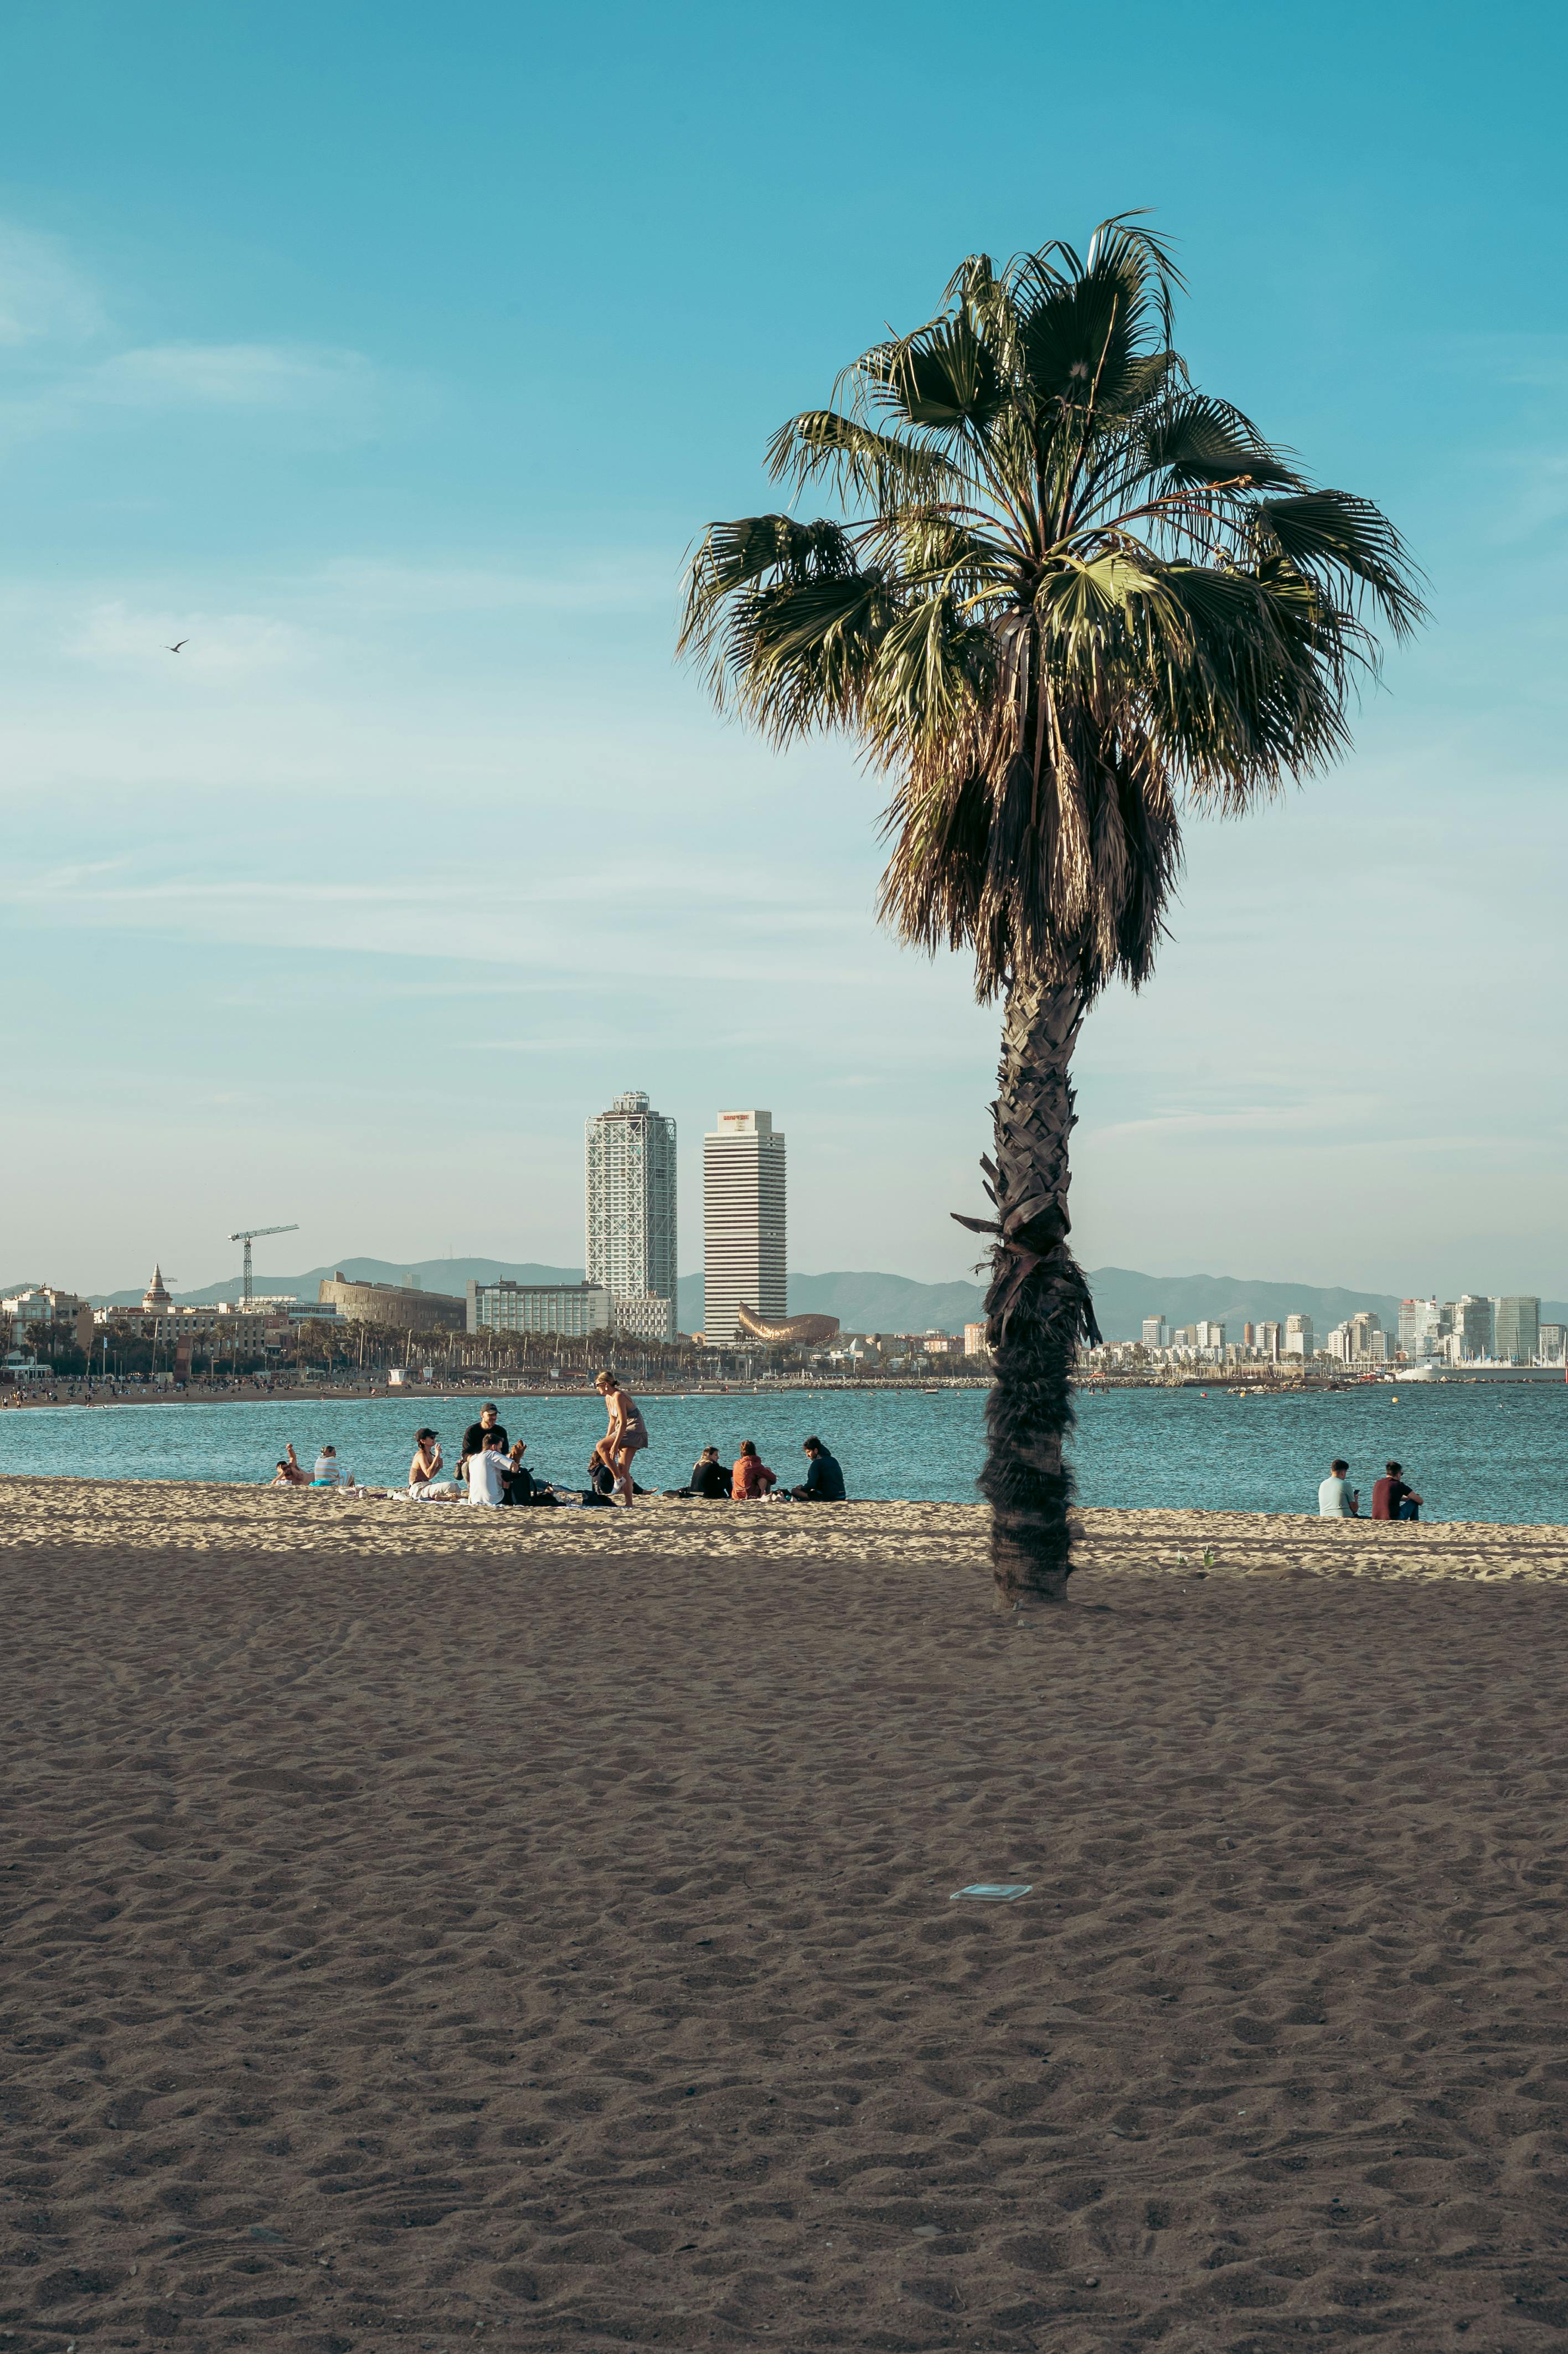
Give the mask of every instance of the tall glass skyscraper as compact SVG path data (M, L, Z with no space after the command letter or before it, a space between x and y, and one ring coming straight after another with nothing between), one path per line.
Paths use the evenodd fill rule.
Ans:
M1529 1364L1535 1361L1541 1347L1540 1298L1534 1296L1504 1296L1495 1303L1494 1354L1501 1361Z
M728 1344L736 1336L738 1310L743 1304L766 1320L787 1317L786 1239L786 1139L774 1129L770 1111L752 1109L718 1113L716 1130L705 1134L704 1168L705 1285L705 1341L710 1345Z
M676 1134L674 1119L652 1110L647 1094L633 1090L620 1094L610 1108L586 1123L586 1248L588 1282L603 1286L611 1295L615 1330L632 1338L674 1340L677 1269Z

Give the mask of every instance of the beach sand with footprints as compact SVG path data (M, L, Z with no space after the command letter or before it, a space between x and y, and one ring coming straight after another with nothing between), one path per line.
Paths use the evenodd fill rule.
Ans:
M495 1513L203 1486L0 1482L4 1628L5 2167L0 2171L0 2348L574 2349L1180 2349L1555 2348L1568 2321L1568 2010L1563 1878L1568 1538L1559 1530L1339 1524L1229 1514L1092 1512L1069 1604L1006 1621L990 1609L982 1515L970 1508L642 1506L634 1513ZM1015 1903L952 1898L972 1882L1028 1883Z

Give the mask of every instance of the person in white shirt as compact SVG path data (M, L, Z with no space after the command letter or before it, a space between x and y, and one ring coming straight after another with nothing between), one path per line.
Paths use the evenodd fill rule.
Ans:
M469 1501L471 1505L500 1507L504 1502L506 1477L514 1466L497 1433L487 1433L482 1451L470 1458L468 1463ZM520 1444L515 1453L521 1454Z
M335 1456L335 1450L331 1445L323 1447L314 1465L310 1484L313 1486L339 1487L352 1484L352 1478L346 1478Z
M1320 1483L1319 1493L1319 1515L1325 1518L1356 1517L1359 1510L1359 1490L1351 1490L1348 1485L1349 1464L1342 1459L1335 1458L1331 1465L1330 1475Z

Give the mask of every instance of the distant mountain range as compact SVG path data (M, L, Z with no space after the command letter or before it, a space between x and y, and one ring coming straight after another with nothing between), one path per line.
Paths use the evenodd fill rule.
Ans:
M1101 1329L1107 1341L1139 1341L1144 1317L1161 1313L1174 1328L1204 1319L1226 1323L1228 1340L1238 1341L1243 1322L1280 1321L1293 1312L1310 1316L1319 1342L1330 1329L1361 1309L1375 1312L1384 1331L1396 1333L1400 1297L1367 1290L1213 1276L1153 1277L1137 1271L1107 1267L1091 1272L1088 1277ZM1542 1320L1568 1322L1568 1303L1542 1299Z
M1245 1321L1283 1320L1290 1313L1309 1315L1318 1338L1361 1309L1376 1313L1384 1331L1396 1331L1399 1298L1374 1292L1200 1274L1182 1277L1152 1277L1138 1271L1107 1266L1089 1274L1097 1320L1107 1341L1139 1341L1144 1318L1160 1313L1174 1328L1205 1319L1225 1322L1229 1339L1240 1341L1240 1327Z
M1319 1337L1359 1310L1372 1310L1388 1332L1396 1331L1399 1299L1371 1291L1210 1275L1163 1277L1107 1266L1088 1274L1101 1331L1109 1341L1138 1340L1145 1317L1161 1313L1173 1327L1202 1320L1225 1321L1234 1340L1244 1321L1280 1320L1292 1312L1310 1315ZM790 1273L788 1295L792 1313L831 1313L846 1331L957 1332L980 1314L984 1289L976 1283L926 1284L885 1272ZM546 1283L581 1282L582 1268L470 1257L400 1263L351 1257L295 1275L256 1274L253 1286L259 1293L291 1293L303 1301L316 1298L320 1280L340 1270L352 1280L399 1284L413 1281L427 1290L462 1297L469 1279ZM701 1329L704 1310L701 1271L679 1278L677 1322L684 1332ZM201 1304L238 1295L239 1277L235 1274L204 1288L174 1295L184 1304ZM143 1294L142 1287L95 1297L94 1305L135 1305ZM1568 1322L1568 1302L1542 1300L1542 1320Z
M967 1283L930 1285L893 1275L871 1273L789 1274L787 1292L792 1311L835 1314L846 1331L958 1331L979 1312L981 1288ZM583 1267L507 1262L487 1258L448 1258L396 1264L368 1257L345 1257L297 1275L257 1271L252 1283L257 1294L291 1294L303 1301L316 1299L320 1281L341 1271L352 1280L403 1285L412 1281L428 1291L463 1297L469 1280L511 1279L522 1283L577 1283L583 1279ZM701 1270L679 1278L676 1320L682 1331L702 1329L703 1278ZM238 1296L241 1278L234 1274L197 1289L175 1291L179 1304L198 1305ZM94 1298L93 1305L137 1305L145 1285Z
M341 1272L351 1280L403 1286L411 1283L429 1291L464 1298L468 1281L504 1278L531 1283L581 1282L583 1269L485 1258L455 1258L393 1263L368 1257L344 1257L295 1275L257 1270L252 1285L257 1295L291 1295L304 1302L318 1298L320 1282ZM173 1291L178 1304L199 1305L239 1296L242 1278L237 1271L199 1289ZM93 1298L93 1305L137 1305L144 1295L145 1285Z

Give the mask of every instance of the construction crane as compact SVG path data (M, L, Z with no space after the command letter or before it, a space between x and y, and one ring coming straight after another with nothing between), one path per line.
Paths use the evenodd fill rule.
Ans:
M251 1246L254 1239L299 1230L296 1224L277 1225L262 1229L242 1230L229 1235L229 1240L241 1240L244 1246L242 1301L248 1306L252 1300L252 1256Z

